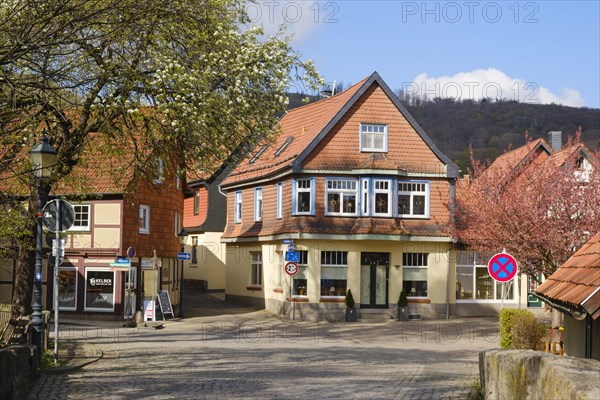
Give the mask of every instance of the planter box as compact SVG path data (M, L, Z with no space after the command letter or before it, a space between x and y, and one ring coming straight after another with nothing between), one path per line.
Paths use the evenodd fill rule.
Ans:
M356 322L357 320L357 312L356 308L346 308L346 322Z

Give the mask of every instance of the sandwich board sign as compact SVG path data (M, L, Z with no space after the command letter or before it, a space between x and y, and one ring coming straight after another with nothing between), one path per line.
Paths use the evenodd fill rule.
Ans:
M160 290L162 291L158 291L158 300L163 320L165 320L165 314L171 314L172 318L173 319L174 319L174 315L171 302L170 299L169 293L168 291L164 291Z

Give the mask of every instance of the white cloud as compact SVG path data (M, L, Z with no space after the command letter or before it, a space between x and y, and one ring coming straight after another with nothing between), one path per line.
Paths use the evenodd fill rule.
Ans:
M277 33L281 25L286 25L286 35L293 35L293 42L301 42L321 27L323 23L333 23L337 22L336 16L338 9L336 3L329 2L325 3L320 2L294 1L283 0L281 1L259 1L254 3L250 2L246 3L246 12L251 20L251 24L260 25L264 27L266 36L272 35Z
M488 68L458 73L452 76L430 77L425 73L420 74L411 82L406 82L401 86L405 92L421 96L426 95L428 99L436 97L479 100L483 98L515 100L522 102L546 104L553 103L576 107L586 106L578 90L566 88L559 94L554 93L539 83L511 77L496 68Z

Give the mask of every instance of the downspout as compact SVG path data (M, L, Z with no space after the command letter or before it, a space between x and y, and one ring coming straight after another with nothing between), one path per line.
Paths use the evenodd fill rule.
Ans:
M450 244L446 253L447 259L447 274L446 297L446 319L450 319L450 306L449 302L450 292L450 279L451 273L450 269L451 267L450 256L453 245L456 241L456 237L453 236ZM455 207L456 185L456 178L451 178L449 182L449 207L451 222L451 227L454 233L455 229Z
M590 359L592 358L592 318L590 314L588 313L586 317L586 325L585 346L585 358Z

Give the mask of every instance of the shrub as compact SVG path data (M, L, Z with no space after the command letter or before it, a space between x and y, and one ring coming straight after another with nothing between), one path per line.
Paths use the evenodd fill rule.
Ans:
M404 290L403 289L400 293L398 301L398 306L401 308L403 308L407 306L408 304L408 302L406 294Z
M511 320L515 315L520 314L527 313L527 310L513 309L502 309L499 315L500 346L505 349L509 348L512 342L512 337L510 333Z
M353 296L350 289L349 288L346 294L345 301L346 306L350 308L354 307L355 303Z
M546 325L537 320L537 319L532 313L514 316L511 321L510 333L512 338L511 349L520 349L543 350L542 340L546 337L547 331Z
M544 324L538 321L530 311L518 309L504 309L500 312L499 319L500 341L500 346L505 349L538 349L541 340L546 334L546 328Z

